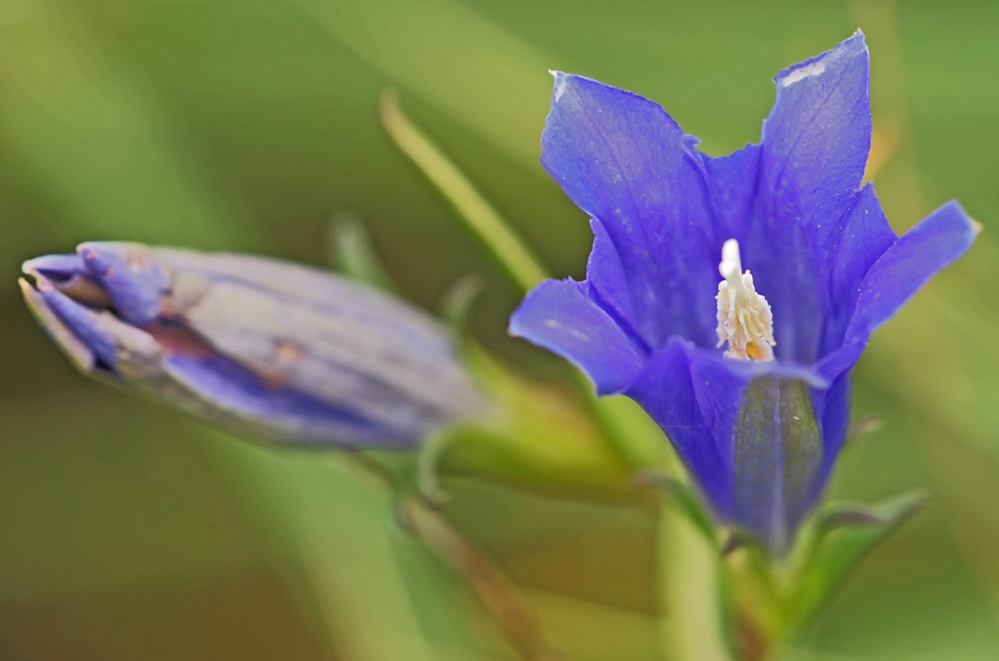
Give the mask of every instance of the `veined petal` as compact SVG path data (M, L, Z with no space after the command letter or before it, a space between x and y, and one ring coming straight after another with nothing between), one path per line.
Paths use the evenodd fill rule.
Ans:
M82 371L96 378L107 377L193 413L277 440L344 446L410 447L441 426L487 414L489 407L457 359L447 329L413 307L335 275L275 260L230 254L216 255L109 242L82 244L76 256L50 256L27 261L23 268L37 284L22 283L26 302L52 337Z
M758 177L760 161L761 147L755 144L749 144L729 155L720 157L710 157L699 153L704 169L704 176L711 210L714 216L716 228L716 235L724 241L733 237L744 243L747 229L746 222L752 215L758 192Z
M850 397L852 393L852 374L848 371L839 375L827 390L812 390L812 405L817 419L820 423L824 452L821 473L813 486L813 490L802 503L794 505L798 516L803 516L818 499L846 438L850 420Z
M598 301L598 305L610 315L626 334L632 337L640 346L648 348L648 344L637 330L637 324L631 297L629 280L622 259L607 231L601 222L594 218L590 222L594 237L591 251L587 263L587 279L584 286L590 298Z
M87 274L103 286L113 301L117 315L129 323L139 326L147 324L160 316L162 300L169 292L169 276L165 269L155 261L147 247L139 244L119 242L88 242L78 246L77 252L83 262Z
M828 268L828 298L822 340L819 351L819 357L825 356L841 345L860 291L860 284L874 263L897 239L882 210L872 184L868 183L861 191L857 198L856 203L844 219L839 236L825 257L825 264Z
M964 253L971 246L980 227L955 200L943 205L909 230L883 254L868 272L863 280L855 311L846 334L846 341L851 342L861 338L866 339L874 329L885 321L938 271Z
M651 357L626 393L637 402L660 425L720 517L730 519L732 512L732 446L717 434L720 427L731 431L745 381L726 372L714 372L711 365L700 364L694 379L695 346L674 337L666 346Z
M643 352L622 330L609 315L586 296L583 284L568 279L563 281L547 280L528 294L511 316L509 328L510 334L521 337L558 354L582 368L595 383L598 395L619 393L629 386L640 369L645 356Z
M863 279L852 317L845 333L843 346L826 357L817 365L817 370L829 378L834 378L850 368L856 362L867 343L871 333L894 314L931 276L965 252L971 245L980 228L956 201L951 201L940 207L908 231L880 256Z
M424 334L401 323L409 309L400 302L396 316L382 314L377 301L379 294L343 279L327 282L327 289L336 284L336 294L316 299L315 293L278 295L274 290L256 287L237 278L212 276L196 300L180 307L180 315L185 325L207 341L213 349L278 385L297 389L328 402L351 402L350 407L362 415L387 419L421 405L432 411L450 411L457 416L478 403L478 393L469 389L467 378L449 351L447 337L438 328L436 334ZM368 306L358 290L370 295ZM278 267L270 263L271 274Z
M676 338L651 357L626 393L635 400L659 423L721 518L755 532L775 549L781 549L811 503L810 494L818 494L824 453L811 398L822 399L826 382L808 368L771 362L757 363L724 359L717 354Z
M801 381L766 377L751 381L743 393L738 421L735 427L735 456L733 493L735 522L755 532L774 555L782 555L789 547L803 515L811 507L813 495L819 488L824 452L821 431L816 419L807 385Z
M816 238L835 234L837 229L824 223L839 220L849 207L862 179L870 147L871 121L868 93L869 57L863 34L858 32L831 50L787 68L776 76L777 95L774 107L764 124L762 143L763 154L762 189L772 196L773 208L788 221L795 214L808 225Z
M776 76L777 96L773 110L764 124L757 201L744 244L744 264L752 271L757 287L773 307L776 357L810 363L818 360L827 301L828 260L859 190L870 145L871 122L868 95L869 61L863 34L858 32L832 50L790 67Z
M661 106L640 96L579 76L556 73L552 106L542 138L542 163L577 205L601 223L614 249L618 252L628 285L627 300L616 305L619 309L631 308L635 329L652 348L662 347L671 334L685 337L703 346L712 346L715 320L712 303L717 284L715 268L722 240L715 234L706 200L699 158L691 141ZM597 290L613 289L597 272L590 278Z
M320 400L305 392L292 388L275 388L255 373L218 355L196 356L178 353L170 355L163 363L164 376L183 388L183 400L176 403L186 410L238 428L243 428L279 441L321 445L362 446L367 444L409 446L414 438L420 438L443 421L430 415L423 419L410 407L401 412L410 414L407 419L378 417L368 418L346 406Z

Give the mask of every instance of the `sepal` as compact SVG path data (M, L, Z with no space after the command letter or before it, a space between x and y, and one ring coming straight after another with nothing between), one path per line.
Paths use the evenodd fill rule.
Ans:
M901 525L924 505L927 497L924 492L914 490L872 507L867 507L850 504L831 504L818 513L815 523L814 538L802 567L794 595L784 609L788 619L797 621L788 622L788 627L795 628L809 619L828 601L863 557L883 542Z
M621 493L636 490L630 479L631 472L583 403L562 388L527 377L498 360L469 337L462 342L464 365L484 394L494 405L491 416L453 425L447 431L446 452L433 452L423 459L447 475L473 474L523 486L561 493Z
M751 538L725 558L725 566L737 619L739 640L751 640L768 648L791 637L815 617L843 584L856 565L921 507L927 498L923 492L911 492L874 506L837 503L828 505L815 514L805 526L789 556L782 560L769 559L764 549Z
M354 280L397 296L402 294L401 288L392 277L378 255L370 235L363 221L350 214L340 214L330 221L327 229L326 244L327 260L331 267Z
M674 510L688 519L691 524L713 545L717 545L718 533L710 514L704 505L703 500L689 483L671 474L653 470L646 470L635 474L634 479L637 484L657 488ZM720 551L725 555L725 547L738 537L731 535Z

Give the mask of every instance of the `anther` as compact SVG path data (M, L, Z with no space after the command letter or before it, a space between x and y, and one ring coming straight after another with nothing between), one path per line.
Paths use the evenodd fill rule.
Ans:
M765 298L755 290L751 272L742 270L738 241L730 238L723 246L719 271L725 280L720 281L717 299L717 333L719 340L717 346L721 348L727 341L729 346L724 355L734 359L764 361L773 360L773 347L776 343L773 337L773 326L771 309Z

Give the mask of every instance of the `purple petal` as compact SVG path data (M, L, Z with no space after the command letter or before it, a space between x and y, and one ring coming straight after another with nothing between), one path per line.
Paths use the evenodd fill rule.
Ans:
M760 145L750 144L745 147L729 155L721 157L711 157L700 155L705 171L705 179L711 207L715 220L717 234L723 241L732 238L745 241L747 219L751 218L757 197L758 176L761 150ZM720 249L715 258L715 267L721 256Z
M54 254L42 256L25 261L22 265L22 272L33 275L39 275L54 283L60 283L68 281L75 277L86 273L82 258L76 254Z
M861 183L870 146L871 120L868 95L869 57L863 34L859 31L833 49L785 69L776 76L777 96L774 107L764 125L762 142L763 154L763 190L772 191L774 207L788 221L796 215L807 223L819 239L837 234L833 227L818 225L826 220L835 221L844 215Z
M96 365L96 357L93 350L76 335L73 331L52 309L43 294L22 277L18 283L27 306L40 325L76 368L85 374L90 374Z
M735 432L736 442L733 493L735 521L756 533L772 553L779 556L786 551L805 512L810 508L812 495L818 491L824 452L820 428L815 418L806 384L796 380L765 378L752 381L744 392Z
M816 417L821 427L824 452L821 474L815 485L814 491L800 504L796 505L802 516L821 495L821 490L844 443L849 425L852 387L852 378L849 371L840 375L827 390L812 390L812 402Z
M732 449L723 435L718 434L719 429L732 430L745 383L743 379L722 370L716 371L714 365L701 363L694 372L697 355L692 344L673 338L666 346L651 357L626 394L640 404L663 429L719 516L726 519L731 518Z
M832 50L783 70L775 79L778 94L773 110L764 125L757 204L743 247L743 264L752 271L758 290L769 300L774 316L775 353L780 358L812 363L819 357L824 312L828 306L825 263L839 237L848 211L854 206L869 151L871 126L868 93L868 52L860 31Z
M321 401L300 390L270 386L255 373L221 356L195 356L177 353L171 355L164 361L163 368L167 375L187 390L185 408L239 427L252 426L266 436L282 440L343 446L361 446L373 444L384 446L410 446L425 435L440 420L424 420L416 410L403 425L399 419L391 421L369 419L344 406Z
M979 228L958 203L952 200L939 208L913 227L882 254L863 279L853 315L845 333L843 346L826 357L817 365L817 370L829 378L834 378L849 369L859 357L873 331L892 316L931 276L965 252L972 244Z
M792 533L811 506L824 483L825 450L812 401L825 402L825 382L811 370L799 366L729 360L675 338L664 349L652 356L627 392L659 423L721 518L755 532L775 552L783 552Z
M621 329L609 315L591 301L584 293L584 285L569 279L561 281L547 280L528 294L511 316L509 328L510 333L555 352L583 369L595 383L598 395L617 393L626 389L640 369L645 357L643 352Z
M599 307L609 314L622 329L627 334L639 345L650 351L647 343L638 331L629 288L630 284L621 258L603 224L598 219L591 219L590 225L594 235L593 245L587 262L587 279L584 285L588 295Z
M97 361L107 369L114 371L117 361L117 357L115 336L110 326L126 326L118 321L115 325L113 317L105 312L98 312L77 302L48 285L43 281L39 281L39 286L36 290L44 303L65 325L94 355Z
M103 286L113 300L116 312L123 319L136 326L144 326L160 316L162 299L170 290L169 274L155 259L148 248L139 244L116 242L88 242L80 245L77 249L88 274Z
M628 287L623 301L614 303L618 310L630 309L635 328L649 347L660 348L672 334L685 337L705 347L714 343L714 299L718 280L716 269L722 240L715 234L705 196L700 159L689 140L661 106L637 95L579 76L557 73L551 109L542 138L542 163L578 206L602 224L611 245L618 255ZM618 290L615 282L603 282L600 269L590 277L597 291Z
M867 184L861 191L856 203L844 220L840 234L824 259L829 271L827 278L829 285L825 326L819 356L826 355L841 345L856 304L861 282L874 263L897 239L882 210L872 184Z

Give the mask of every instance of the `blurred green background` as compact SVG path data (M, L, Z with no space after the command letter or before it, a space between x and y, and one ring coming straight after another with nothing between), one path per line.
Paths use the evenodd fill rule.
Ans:
M387 495L372 489L333 456L272 450L233 438L142 401L104 389L77 375L29 317L15 289L19 263L28 256L70 250L84 239L117 239L258 252L322 264L329 218L346 211L365 219L391 272L414 299L429 308L455 279L470 271L484 274L488 285L474 317L474 331L488 346L525 370L558 377L557 361L504 336L505 319L518 298L380 128L375 107L381 90L396 87L406 111L438 141L559 274L582 275L590 240L587 222L538 165L539 139L550 97L549 68L582 73L659 100L709 153L724 153L756 139L774 95L771 78L779 68L831 47L860 25L871 47L879 196L898 231L946 200L956 196L986 229L970 253L929 285L875 340L856 371L856 414L879 414L886 425L845 452L831 491L838 497L871 502L917 486L931 492L930 505L865 562L822 616L780 659L999 659L999 280L999 167L999 5L993 2L682 2L563 0L0 0L0 273L0 315L0 658L7 660L202 659L517 659L470 590L446 565L395 529ZM569 659L657 659L653 514L641 504L558 498L471 479L450 479L448 519L503 567L536 609L549 636Z

